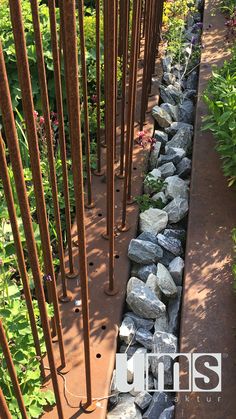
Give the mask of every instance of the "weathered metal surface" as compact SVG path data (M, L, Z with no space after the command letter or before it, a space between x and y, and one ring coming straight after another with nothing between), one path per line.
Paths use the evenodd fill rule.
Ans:
M11 415L9 410L4 396L1 387L0 390L0 417L4 418L5 419L12 419Z
M202 100L201 96L211 75L211 68L213 64L222 65L223 61L229 58L229 51L225 44L225 35L224 18L215 8L215 0L206 0L205 4L204 27L202 41L204 47L202 51L194 142L188 233L181 323L180 352L222 353L222 393L178 393L179 401L177 405L176 419L212 418L217 419L234 419L236 410L235 390L236 386L236 349L235 334L236 298L232 287L233 277L231 269L232 261L232 249L231 230L236 224L236 198L234 190L228 188L226 180L223 176L220 159L215 149L215 140L210 132L201 132L202 118L207 112L207 108ZM182 369L182 380L184 380L184 370Z

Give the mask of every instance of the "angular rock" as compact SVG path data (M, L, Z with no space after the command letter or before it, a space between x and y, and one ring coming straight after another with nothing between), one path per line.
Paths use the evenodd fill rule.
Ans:
M129 306L133 312L137 315L147 319L154 319L159 317L166 309L165 305L157 298L153 291L148 288L142 281L136 278L132 277L129 281L127 287L127 294L126 301Z
M167 57L166 55L163 59L162 57L162 61L163 71L166 72L171 72L171 65L173 60L172 57L167 55Z
M159 169L161 173L162 178L164 178L164 179L171 176L176 172L176 168L174 164L172 163L174 162L169 162L164 164L159 168Z
M133 346L122 344L120 347L119 353L126 353L127 355L127 359L129 360L134 354L134 353L139 349L141 348L137 345L131 345Z
M175 408L173 404L172 406L169 407L164 410L159 417L159 419L174 419L175 412Z
M140 231L143 232L150 232L154 234L158 233L165 228L168 222L168 217L166 212L159 209L153 208L151 208L147 210L140 214L139 218L140 222Z
M146 284L155 294L160 300L162 295L162 294L158 284L158 282L157 278L155 274L150 274L148 277Z
M177 294L177 288L169 272L165 266L160 263L158 263L157 268L157 275L156 273L158 285L160 289L165 296L169 298L174 298Z
M152 400L152 396L146 391L143 391L136 396L134 401L136 405L140 408L141 411L145 411L148 407L150 404Z
M170 263L171 263L171 262L175 257L175 255L172 255L174 254L170 252L165 249L163 249L163 256L160 260L160 263L164 265L164 266L168 268Z
M175 106L168 103L163 103L159 106L163 109L167 112L168 112L171 117L173 121L178 121L178 106Z
M166 87L162 85L160 85L160 95L163 102L173 104L171 105L176 105L181 102L181 100L183 96L182 92L179 89L172 85L170 85Z
M190 175L191 173L191 160L189 158L185 157L178 163L177 168L177 172L178 176L184 179Z
M159 169L155 168L150 173L149 172L145 178L144 183L144 193L146 194L150 194L155 193L156 189L156 182L154 181L159 181L157 180L161 179L161 173Z
M135 340L144 347L149 350L152 350L153 340L153 334L145 329L140 328L136 331L135 336Z
M196 71L192 71L194 72L191 72L187 79L187 81L186 85L187 89L197 90L195 89L197 89L198 81L198 75Z
M179 240L183 243L185 242L186 236L186 231L184 229L178 228L174 229L170 228L168 228L164 230L163 235L168 238L174 238Z
M183 250L181 241L178 239L171 237L169 238L164 235L159 233L157 236L158 242L159 245L176 256L179 256L183 254Z
M134 402L135 398L128 394L123 394L119 396L119 400L117 405L114 409L107 413L107 419L142 419L142 415L140 411Z
M127 312L124 314L125 318L128 317L133 320L136 329L142 328L143 329L150 331L153 327L154 323L153 320L145 319L141 318L141 317L136 315L132 312Z
M167 151L169 147L179 148L184 149L186 153L190 152L192 145L192 132L188 129L184 128L180 128L170 141L169 140L166 146Z
M125 317L123 320L119 330L119 335L121 340L125 342L126 344L130 344L132 341L135 334L135 330L136 330L134 322L130 317Z
M173 122L170 127L166 128L165 131L170 137L173 137L180 129L184 128L190 130L192 133L193 131L193 125L188 124L183 122Z
M133 261L140 264L148 264L157 262L163 256L163 252L161 248L157 245L151 242L136 239L132 239L130 242L128 250L128 257Z
M158 192L158 193L152 196L152 200L154 201L158 201L162 203L160 204L166 205L168 201L168 199L166 197L164 192Z
M137 238L139 240L147 241L151 242L155 244L158 244L157 236L156 235L149 232L144 232L140 234Z
M160 317L156 319L155 324L154 323L155 332L165 332L167 333L169 331L168 318L166 313L164 311Z
M188 99L195 100L196 98L197 92L196 90L188 89L186 90L185 90L183 98L183 100Z
M167 143L168 139L168 134L167 134L164 132L159 130L155 130L154 135L155 140L159 142L161 142L162 145L165 145Z
M173 334L164 332L155 332L153 336L153 352L154 354L163 353L176 353L177 351L177 338ZM168 373L168 372L171 373L172 365L172 361L170 357L164 357L160 358L153 356L151 358L150 356L151 364L151 369L154 376L154 377L158 378L158 366L160 362L163 362L164 366L164 371ZM166 380L166 373L165 376L165 382L167 385ZM167 378L169 382L168 376L167 374Z
M157 141L153 146L150 156L149 163L149 167L151 171L157 167L158 158L160 153L162 143L159 141Z
M147 349L142 347L143 348L138 348L134 353L132 357L128 360L127 365L127 379L128 383L132 383L133 382L134 374L134 355L137 354L142 354L146 355L147 353Z
M176 257L176 258L172 260L169 266L169 271L174 281L177 286L182 286L183 277L184 265L184 260L180 257Z
M165 186L166 184L165 194L169 199L173 199L178 198L187 199L188 195L189 189L184 180L180 179L179 177L175 175L176 176L171 176L165 179Z
M155 264L151 264L149 265L145 265L140 267L137 271L137 277L143 281L146 282L150 274L156 274L156 266Z
M176 81L176 77L173 73L169 72L164 72L163 76L163 80L166 85L170 85L171 84L173 85Z
M180 105L179 103L178 113L179 117L179 121L191 124L193 123L194 115L194 106L191 100L184 100Z
M171 223L176 223L183 219L186 215L188 212L188 203L187 199L183 199L178 197L174 199L163 209L168 213L169 221Z
M153 107L152 111L152 115L153 117L161 128L165 128L170 126L172 122L172 118L170 117L169 113L165 111L166 110L162 108L157 105Z
M158 168L164 164L168 162L173 162L174 165L178 164L181 160L182 158L186 156L186 153L184 149L178 148L168 147L165 155L160 155L160 157L158 159Z
M179 327L179 320L181 301L182 292L182 288L183 287L179 286L177 288L177 296L173 300L169 301L168 307L169 325L169 332L177 335Z
M143 419L158 419L163 411L168 408L172 406L172 404L168 397L166 393L162 392L158 393L154 393L151 404L150 405L148 409L143 415Z
M151 373L150 371L148 374L148 386L147 390L149 391L153 389L154 389L154 378L152 374Z

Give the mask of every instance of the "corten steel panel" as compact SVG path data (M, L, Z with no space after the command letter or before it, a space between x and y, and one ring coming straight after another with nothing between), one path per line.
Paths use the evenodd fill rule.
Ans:
M232 249L231 230L236 224L236 197L235 190L228 188L227 182L222 173L221 162L215 148L215 141L210 132L201 132L202 118L207 112L207 108L200 97L211 75L211 68L212 64L222 65L223 61L229 58L228 46L225 39L225 19L215 8L215 1L206 0L205 5L204 26L202 42L204 46L201 59L199 87L195 131L188 231L183 301L182 309L181 344L180 352L219 352L223 354L223 362L222 393L188 393L179 394L180 401L177 405L176 419L192 419L196 418L207 419L232 419L236 417L236 399L235 395L236 381L236 344L235 335L236 299L232 287L233 278L231 270L232 260ZM189 396L189 401L185 401L185 396ZM221 397L219 403L217 397ZM212 16L213 8L215 12Z
M130 264L127 256L128 244L137 234L138 208L136 204L128 205L128 213L127 220L130 227L129 232L118 232L115 241L115 281L119 288L119 293L114 296L107 296L104 292L104 285L108 283L108 241L100 236L106 231L106 185L104 177L92 176L92 184L96 207L92 209L86 209L86 225L88 264L90 308L92 383L93 398L105 397L109 395L110 382L113 370L117 345L117 336L124 305L126 290L126 286L130 273ZM86 402L84 358L83 351L82 306L79 311L75 312L74 300L81 300L80 285L78 278L68 280L68 289L72 292L73 298L71 302L60 305L66 356L72 368L65 376L66 386L70 393L78 396L78 398L73 397L67 391L67 401L63 394L65 382L59 377L60 390L64 401L63 406L66 419L86 416L80 409L81 395ZM149 151L149 146L144 150L136 144L134 148L132 191L134 197L143 193L143 179L147 166ZM121 218L123 180L115 177L115 219L116 225L120 224ZM135 138L137 137L138 127L137 119L140 112L142 61L139 61L135 126ZM94 419L106 418L107 400L100 401L95 411L88 416ZM158 83L154 79L152 94L149 98L149 110L158 102ZM153 133L153 120L149 111L147 117L147 123L144 127L151 137ZM57 418L56 408L44 414L45 418ZM74 259L76 268L78 268L77 261L78 248L74 246ZM76 240L76 226L73 226L73 236ZM54 343L56 355L57 353L57 343ZM105 157L105 151L103 147L103 162ZM160 71L158 63L155 70ZM118 137L121 132L118 127ZM51 386L50 382L46 385ZM118 166L116 170L118 174Z

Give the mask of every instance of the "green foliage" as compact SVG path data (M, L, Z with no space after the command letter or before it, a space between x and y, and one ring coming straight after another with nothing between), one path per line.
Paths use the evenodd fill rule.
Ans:
M157 208L161 209L163 208L163 204L161 200L162 199L156 200L152 199L149 194L143 194L145 195L138 196L135 198L135 202L138 204L140 212L143 212L149 209L150 208Z
M225 63L222 69L215 69L212 74L212 77L204 94L204 99L208 106L209 114L204 119L204 124L203 129L206 130L210 129L216 137L216 147L220 155L223 162L223 170L225 175L229 180L229 186L233 185L236 180L236 49L234 49L232 53L232 59Z
M147 189L152 191L152 194L155 194L159 192L163 189L164 183L164 181L158 178L158 179L153 176L153 175L149 173L147 177L146 177L144 181L144 185Z
M226 16L231 18L232 16L233 18L236 7L235 0L221 0L220 3L220 8L223 13L227 15Z

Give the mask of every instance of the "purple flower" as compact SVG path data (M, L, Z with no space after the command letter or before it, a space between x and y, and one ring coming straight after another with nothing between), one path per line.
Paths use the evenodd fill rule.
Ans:
M193 36L191 40L191 45L195 45L197 41L197 39Z

